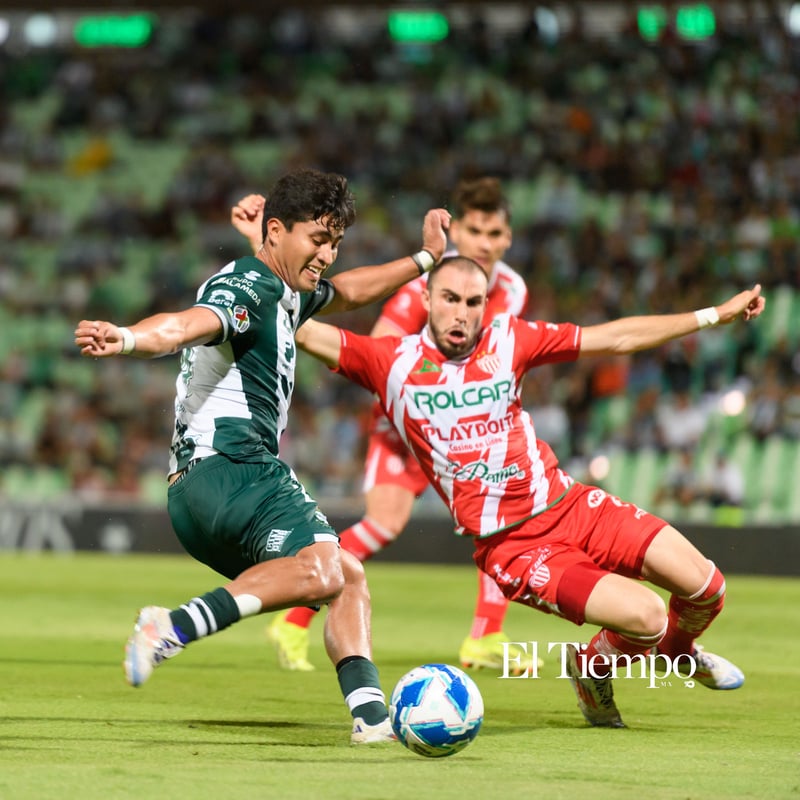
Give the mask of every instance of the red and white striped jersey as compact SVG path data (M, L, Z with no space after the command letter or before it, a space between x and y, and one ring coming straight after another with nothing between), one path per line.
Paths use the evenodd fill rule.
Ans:
M502 313L483 329L473 353L461 360L448 360L434 345L427 331L400 339L395 337L372 338L343 331L339 372L377 394L382 408L452 513L458 535L488 536L539 513L563 495L573 479L558 468L557 458L549 446L536 438L533 420L522 408L520 397L524 373L538 365L577 359L582 331L576 325L524 321Z
M403 286L385 302L378 320L389 324L395 328L398 336L417 333L423 329L427 322L427 312L422 304L421 295L427 284L427 273ZM487 294L487 304L482 323L487 326L496 315L503 313L521 316L527 308L528 298L527 287L522 277L504 262L498 261L494 266ZM445 256L454 255L446 252Z

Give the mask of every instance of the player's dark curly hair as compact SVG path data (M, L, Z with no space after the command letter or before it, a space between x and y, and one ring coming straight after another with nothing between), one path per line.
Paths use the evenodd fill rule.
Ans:
M503 191L501 183L498 178L487 176L461 180L453 191L450 204L450 210L454 218L458 219L463 218L468 211L475 210L487 213L505 212L507 222L511 222L511 214L509 202Z
M355 220L355 209L354 198L348 187L346 178L336 173L327 173L304 167L281 177L267 195L262 222L262 238L266 238L268 219L277 218L290 230L296 222L303 222L328 218L329 227L343 230L351 226Z

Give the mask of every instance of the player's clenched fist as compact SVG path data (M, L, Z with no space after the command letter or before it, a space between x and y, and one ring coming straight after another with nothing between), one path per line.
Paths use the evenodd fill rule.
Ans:
M80 348L81 355L94 358L111 356L119 354L123 351L125 343L123 330L110 322L95 320L82 320L78 325L75 331L75 345Z

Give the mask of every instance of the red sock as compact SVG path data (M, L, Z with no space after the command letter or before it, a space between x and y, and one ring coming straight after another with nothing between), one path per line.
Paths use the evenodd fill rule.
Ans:
M723 574L710 560L710 573L705 585L688 598L672 594L669 605L669 618L667 634L659 645L659 651L673 659L685 654L691 655L694 640L707 629L722 609L724 604L726 587Z
M484 636L501 631L509 602L491 577L484 572L478 571L479 585L471 632L470 633L471 638L478 639Z
M379 525L368 517L364 518L340 534L340 543L343 549L357 557L362 563L383 549L394 541L397 535Z
M303 628L307 628L310 626L311 622L318 612L312 608L306 607L296 607L289 610L285 617L286 621Z

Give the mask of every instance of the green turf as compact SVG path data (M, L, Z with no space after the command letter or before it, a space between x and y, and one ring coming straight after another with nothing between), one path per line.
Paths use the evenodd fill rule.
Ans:
M0 792L1 800L158 797L215 798L426 798L704 798L800 798L800 646L795 635L800 596L800 580L729 577L728 606L707 637L707 644L740 664L748 676L743 690L715 693L671 679L672 685L649 690L641 680L617 681L616 696L629 730L592 730L583 723L567 681L556 678L558 664L550 657L539 679L503 680L484 672L475 674L487 705L483 730L466 751L444 760L426 760L396 745L349 747L349 718L321 645L321 619L314 624L311 658L320 667L314 674L281 673L262 635L266 618L250 619L192 647L159 670L147 686L134 690L124 684L120 665L122 646L140 604L176 605L219 584L212 572L182 557L36 556L0 554L0 578L3 628L0 643ZM373 599L375 656L387 691L404 671L424 661L453 661L471 616L477 577L470 568L375 564L368 566ZM521 607L511 607L506 628L513 638L541 643L589 638L591 631Z

